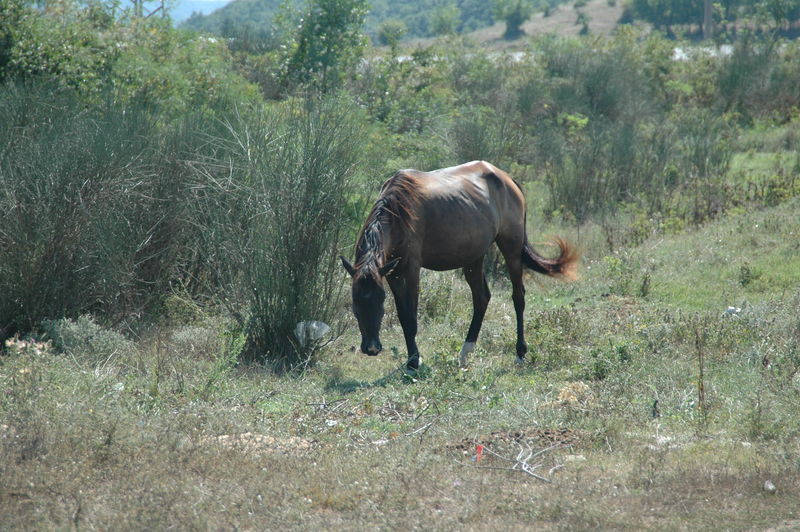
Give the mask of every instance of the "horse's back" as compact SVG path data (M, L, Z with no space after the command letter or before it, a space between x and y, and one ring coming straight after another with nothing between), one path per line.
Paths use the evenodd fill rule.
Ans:
M418 191L419 203L415 231L418 243L422 267L438 270L445 270L466 266L481 258L500 233L508 230L510 219L514 228L524 216L524 206L519 189L509 176L489 163L475 161L458 166L427 172L411 170L400 171L393 179L414 180Z

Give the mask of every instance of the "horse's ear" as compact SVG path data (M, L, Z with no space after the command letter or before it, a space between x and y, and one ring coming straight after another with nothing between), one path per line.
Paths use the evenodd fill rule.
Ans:
M379 269L380 277L384 277L393 271L397 266L400 261L400 257L397 257L392 260Z
M351 277L355 276L356 272L356 270L344 256L340 256L341 261L344 268L350 275Z

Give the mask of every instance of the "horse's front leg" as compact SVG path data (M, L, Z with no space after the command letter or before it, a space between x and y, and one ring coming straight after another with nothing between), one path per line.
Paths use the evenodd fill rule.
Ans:
M399 320L402 327L407 348L408 356L406 367L411 370L417 370L422 362L416 342L417 328L417 316L419 289L419 268L407 267L402 271L389 276L388 281L394 296Z

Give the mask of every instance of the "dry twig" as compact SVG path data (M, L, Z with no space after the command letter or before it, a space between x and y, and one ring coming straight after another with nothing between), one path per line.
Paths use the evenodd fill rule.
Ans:
M531 459L535 458L555 449L568 447L568 445L556 444L538 451L534 452L532 448L526 443L524 447L517 441L520 450L514 459L505 457L493 451L487 447L483 447L483 450L503 461L513 464L511 467L487 466L456 461L460 464L474 467L480 469L504 470L509 471L519 471L531 476L546 483L550 483L554 472L564 467L564 464L558 464L548 470L547 476L543 476L535 471L545 465L541 463L533 464L529 463Z

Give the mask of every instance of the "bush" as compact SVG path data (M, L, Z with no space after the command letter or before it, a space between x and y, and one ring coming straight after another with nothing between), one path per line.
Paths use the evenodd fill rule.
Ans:
M366 37L361 31L368 8L365 0L309 0L305 13L300 19L299 25L286 51L284 81L288 86L311 83L323 90L337 89L348 74L353 71L361 58L366 42Z
M136 347L134 343L115 331L104 328L97 324L90 315L83 315L75 319L46 320L42 322L42 328L47 338L52 341L55 348L80 362L93 366L102 366L106 364L113 358L120 358L125 359L135 351Z
M461 115L455 120L450 134L453 145L453 151L457 161L486 160L504 168L510 168L511 164L517 160L522 140L512 121L502 114L486 108L479 107L465 109Z
M19 0L0 1L0 83L43 80L58 86L76 89L85 102L102 105L108 94L113 94L116 103L129 104L133 102L157 108L169 119L200 109L210 113L224 106L230 107L257 100L257 88L249 83L232 67L228 50L224 42L173 29L167 19L156 18L145 20L120 18L114 3L89 2L85 4L66 0L56 0L39 9Z
M298 322L312 319L334 324L343 284L337 256L344 237L353 235L346 230L356 225L351 207L356 185L353 177L363 147L362 122L358 111L337 98L323 100L312 98L303 104L290 103L247 118L239 116L228 121L226 134L217 138L219 165L226 165L226 158L231 161L231 180L210 180L204 194L207 201L205 227L207 260L228 284L230 298L237 292L247 306L246 317L241 320L248 340L242 355L245 360L271 363L279 371L311 364L317 345L301 345L294 332Z
M746 34L736 42L731 55L720 60L716 70L717 101L724 111L734 111L741 114L744 119L748 120L772 114L787 120L792 109L800 105L800 97L796 89L800 80L800 52L796 43L789 43L784 46L777 40L756 37Z
M5 214L0 234L0 338L34 329L43 319L74 318L86 313L97 313L109 322L141 319L168 294L172 282L191 275L193 291L207 280L203 264L196 263L194 212L190 202L194 170L183 161L187 152L197 151L206 140L196 133L191 118L187 118L182 127L160 128L157 115L136 106L85 107L80 96L67 89L56 89L48 85L29 84L0 86L0 208Z

